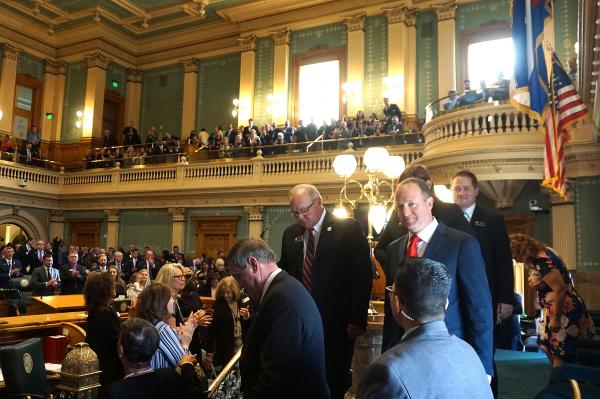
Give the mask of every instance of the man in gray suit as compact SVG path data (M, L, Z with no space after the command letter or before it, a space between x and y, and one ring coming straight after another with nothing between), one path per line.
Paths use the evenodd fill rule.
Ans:
M466 398L491 399L492 394L486 373L476 353L471 346L457 337L449 333L444 321L450 287L452 282L443 264L426 258L407 258L399 269L393 287L385 287L390 296L392 311L395 321L405 329L405 333L400 343L387 351L366 370L359 383L357 391L357 399L402 398L434 398L443 399Z

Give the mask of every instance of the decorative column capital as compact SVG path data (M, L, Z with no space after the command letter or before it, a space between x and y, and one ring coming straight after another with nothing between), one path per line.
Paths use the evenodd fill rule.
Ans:
M405 18L404 22L407 27L416 27L416 21L418 13L418 9L407 9L405 13Z
M44 67L45 67L45 73L48 73L54 75L67 75L68 65L65 61L61 60L57 60L55 61L50 59L46 59Z
M141 83L142 81L142 75L143 73L142 69L136 68L130 68L126 71L128 72L127 81L130 82L137 83Z
M248 215L248 217L250 221L262 221L263 219L263 208L265 208L261 205L255 205L251 206L246 206L245 205L244 210Z
M283 29L282 30L269 32L270 35L274 41L275 46L276 45L289 45L290 41L290 39L291 31L289 27L287 27Z
M256 35L253 34L248 36L242 37L237 39L240 46L240 51L242 52L251 51L255 51L256 49L256 43L257 39Z
M401 6L399 7L383 8L382 10L384 15L387 17L388 23L388 24L392 24L401 23L405 21L405 16L406 8L405 6Z
M117 209L105 209L104 211L107 216L107 221L110 222L119 222L120 220L119 210Z
M7 43L3 43L2 45L3 51L3 59L6 59L17 62L19 54L23 51L23 49L15 47Z
M450 20L455 18L457 6L454 1L451 1L451 2L437 6L434 7L436 11L436 13L438 17L438 22L446 20Z
M360 30L364 30L364 26L366 17L366 13L362 12L364 13L354 14L356 15L342 17L343 22L347 27L348 32L356 31Z
M95 67L103 69L107 69L108 64L110 61L110 59L99 52L94 53L86 55L85 58L87 62L88 66L88 68L93 68Z
M62 210L57 210L53 209L52 211L51 209L50 220L52 222L59 223L63 223L65 222L65 218L64 213Z
M554 192L553 190L547 189L547 192L550 196L551 203L552 207L559 206L569 205L573 205L575 201L574 192L567 187L566 196L566 198L561 197L558 193Z
M197 73L199 68L199 59L195 58L190 58L192 59L182 60L182 63L184 67L184 72L187 73Z
M181 207L178 207L174 208L168 208L168 212L172 217L172 221L175 222L184 222L185 218L185 208Z

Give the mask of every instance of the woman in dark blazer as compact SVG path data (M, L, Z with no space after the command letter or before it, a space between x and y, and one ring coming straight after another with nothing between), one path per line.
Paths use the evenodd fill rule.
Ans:
M86 341L98 356L101 373L100 382L103 388L115 381L122 379L125 374L117 352L117 343L120 330L120 321L116 313L110 305L115 295L115 278L108 273L93 272L88 275L83 291L88 317L86 327Z
M216 292L216 298L213 308L213 322L209 328L206 340L206 359L212 363L216 369L222 368L231 359L234 354L241 346L249 326L250 313L249 309L250 299L245 295L241 294L238 284L233 277L229 276L219 281Z

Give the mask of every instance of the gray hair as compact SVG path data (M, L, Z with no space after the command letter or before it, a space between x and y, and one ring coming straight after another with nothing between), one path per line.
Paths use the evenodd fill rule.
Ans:
M258 262L264 264L275 263L275 255L273 251L266 242L259 238L243 238L245 239L238 240L228 253L226 260L227 265L236 267L244 270L247 266L249 257L253 257L257 259Z
M289 195L290 200L296 195L303 191L305 191L309 196L311 200L315 200L317 198L322 199L321 195L317 188L313 185L309 184L300 184L295 186L290 190Z

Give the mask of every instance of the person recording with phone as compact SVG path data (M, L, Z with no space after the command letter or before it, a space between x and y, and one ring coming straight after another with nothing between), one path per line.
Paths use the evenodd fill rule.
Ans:
M213 308L213 321L208 330L206 341L206 348L207 352L206 359L211 362L217 371L225 365L242 345L247 331L249 327L251 313L249 309L251 300L247 295L240 292L240 289L236 281L233 277L229 276L224 278L218 283L216 291L216 299Z

